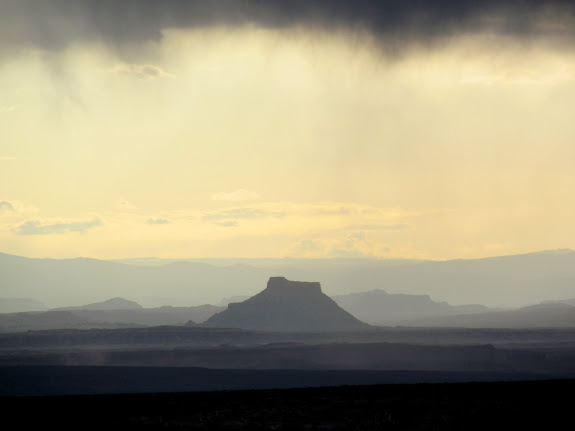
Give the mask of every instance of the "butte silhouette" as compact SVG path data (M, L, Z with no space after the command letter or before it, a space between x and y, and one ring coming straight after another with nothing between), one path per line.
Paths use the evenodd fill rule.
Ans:
M302 282L290 281L283 277L270 277L266 289L252 297L240 303L230 303L227 309L214 315L205 322L203 326L237 328L268 331L349 331L365 329L371 327L362 322L343 309L334 301L323 293L319 282Z

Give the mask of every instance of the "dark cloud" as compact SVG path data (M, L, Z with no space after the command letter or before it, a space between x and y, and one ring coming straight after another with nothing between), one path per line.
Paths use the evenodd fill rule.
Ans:
M43 224L38 221L29 221L24 223L15 230L18 235L37 235L60 234L71 232L83 232L91 228L102 225L102 221L96 218L87 222L78 222L54 224Z
M0 43L4 48L17 49L29 46L37 46L49 49L59 49L72 42L92 40L104 41L120 49L128 44L162 39L162 29L201 27L216 25L238 26L249 24L272 28L286 28L296 25L302 25L329 29L343 27L368 31L393 46L411 42L431 43L435 40L465 32L484 29L513 36L558 36L572 41L575 3L571 0L386 0L134 0L0 0Z
M7 211L15 211L15 209L13 205L10 202L6 201L0 201L0 212Z

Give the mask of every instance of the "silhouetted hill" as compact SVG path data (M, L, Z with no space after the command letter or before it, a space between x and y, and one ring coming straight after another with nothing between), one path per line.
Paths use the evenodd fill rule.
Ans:
M142 309L143 307L136 302L127 300L122 298L113 298L102 302L94 303L81 306L73 306L56 308L51 311L60 311L83 310L125 310Z
M480 305L471 305L453 306L445 302L435 302L427 295L390 294L380 288L371 291L334 296L332 298L336 303L356 317L365 322L376 325L398 324L404 320L419 318L483 312L488 311L487 307Z
M245 329L276 331L336 331L361 329L369 327L341 308L330 298L321 291L320 283L314 282L298 282L290 281L282 277L270 277L266 289L254 296L240 303L230 303L228 309L209 318L203 325L217 327L233 327Z

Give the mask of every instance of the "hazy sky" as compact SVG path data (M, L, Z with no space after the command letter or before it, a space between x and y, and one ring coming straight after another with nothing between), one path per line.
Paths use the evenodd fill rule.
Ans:
M221 0L0 0L0 251L34 257L303 257L358 256L445 259L489 256L558 248L575 248L575 8L571 1L487 0L483 1L339 0Z

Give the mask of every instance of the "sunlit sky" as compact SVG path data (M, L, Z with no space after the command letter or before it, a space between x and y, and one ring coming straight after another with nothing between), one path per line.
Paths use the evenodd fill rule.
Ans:
M170 258L215 257L358 257L448 259L493 256L575 246L575 49L571 40L574 15L550 10L533 18L537 32L519 35L505 28L505 17L491 16L484 26L462 27L444 35L400 35L393 41L370 28L353 25L316 26L305 21L276 26L256 22L162 25L159 37L114 41L104 37L79 37L77 17L60 12L53 27L47 14L45 32L59 30L66 43L51 47L41 43L42 31L0 29L0 252L36 257L56 258L86 256L105 259L152 256ZM14 6L3 17L23 29L35 22L27 10L16 10L13 0L0 3Z

